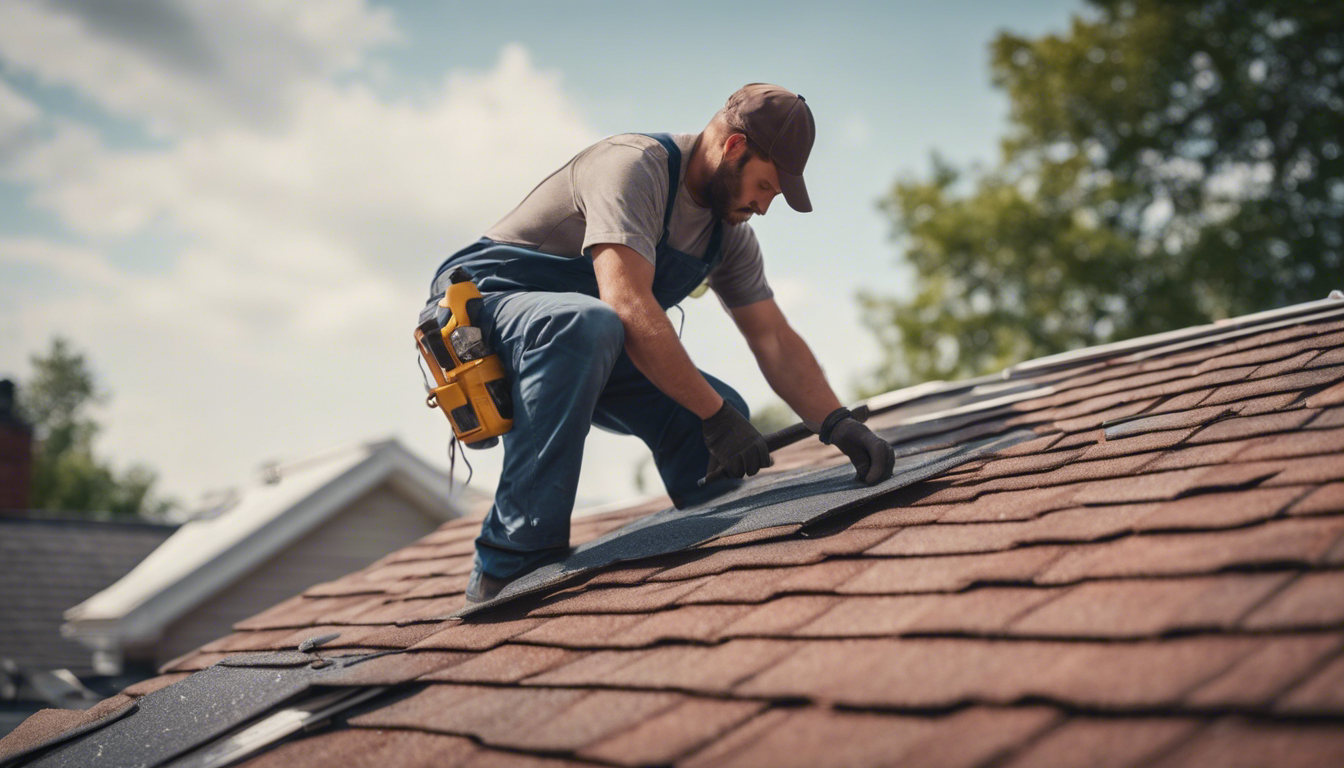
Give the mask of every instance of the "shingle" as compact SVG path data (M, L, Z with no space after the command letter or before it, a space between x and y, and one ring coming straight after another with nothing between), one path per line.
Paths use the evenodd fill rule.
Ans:
M854 529L875 528L891 528L935 522L946 512L956 509L958 505L922 505L918 506L900 506L877 510L861 517L851 525Z
M1085 542L1110 537L1132 530L1135 521L1157 509L1158 504L1145 504L1098 507L1078 507L1049 513L1029 521L1017 522L927 525L905 528L865 553L875 556L907 556L974 553L1005 550L1024 544L1039 542Z
M1038 546L985 554L881 559L875 559L868 568L836 589L840 594L906 594L937 591L958 591L977 583L1028 582L1062 555L1062 548L1055 546Z
M674 694L615 691L590 692L579 690L505 688L484 688L433 683L421 692L351 719L353 725L410 728L474 737L487 745L518 749L570 751L612 732L625 728L652 713L669 708L680 699Z
M1152 407L1158 402L1158 398L1152 397L1132 401L1122 395L1121 403L1098 410L1098 405L1105 401L1086 400L1073 406L1062 409L1055 414L1054 425L1065 432L1078 432L1098 428L1108 421L1126 418L1142 413Z
M1330 714L1337 717L1344 713L1344 656L1337 655L1344 647L1344 638L1335 635L1331 652L1336 658L1331 662L1284 696L1275 707L1281 711L1295 713Z
M1344 512L1344 483L1335 482L1320 486L1313 492L1296 503L1288 510L1289 514L1298 515L1330 514Z
M773 599L760 605L752 606L749 611L722 629L719 633L721 637L777 637L790 635L796 629L823 614L841 602L843 598L826 595L796 595Z
M853 706L945 707L964 702L1010 703L1028 696L1092 707L1145 708L1174 706L1191 687L1226 669L1259 646L1260 641L1247 638L1195 637L1135 643L1095 643L961 639L864 639L805 643L794 653L737 688L740 695L780 697L820 697Z
M1169 448L1181 442L1193 432L1193 428L1186 428L1125 435L1107 439L1084 450L1079 460L1087 461L1139 453L1147 453Z
M1307 406L1313 408L1323 408L1329 406L1338 406L1344 403L1344 381L1333 385L1309 397L1306 402Z
M94 729L125 716L135 706L136 700L127 694L117 694L101 701L86 710L41 709L21 723L0 741L0 761L7 762L18 755L28 753L56 742L77 729Z
M508 644L483 653L469 655L459 663L436 670L422 676L421 680L443 682L500 684L516 682L522 679L574 661L583 656L579 652L556 648L517 644Z
M535 617L554 616L578 613L644 613L663 609L674 604L681 598L703 585L703 579L669 582L651 582L629 586L590 589L562 592L544 600L538 607L532 609L528 614Z
M1078 485L1072 497L1076 504L1112 504L1170 500L1200 489L1236 487L1274 475L1282 466L1248 465L1197 467L1164 471L1146 471L1138 476L1108 479ZM1167 455L1179 455L1179 451Z
M263 630L287 628L296 628L321 624L342 623L331 617L352 609L362 610L385 603L386 598L381 596L313 597L296 596L280 603L254 616L235 624L234 629L251 630Z
M1079 456L1083 450L1066 450L991 460L978 470L970 474L964 482L973 482L994 477L1010 476L1048 471L1061 467Z
M758 702L688 698L669 709L580 749L578 756L626 766L638 766L667 764L686 754L702 747L760 713L765 705Z
M1316 414L1311 411L1299 409L1245 417L1238 416L1217 421L1199 430L1189 438L1189 442L1194 444L1244 439L1271 433L1292 431L1302 426Z
M190 673L175 673L153 677L134 684L123 689L120 693L138 698L178 682L188 677Z
M1246 617L1244 624L1246 628L1283 630L1298 628L1344 625L1344 572L1327 571L1300 575L1280 593L1267 603Z
M402 599L420 599L459 595L464 593L468 582L470 578L469 573L457 576L442 576L408 582L409 589L401 593Z
M1287 485L1320 484L1344 479L1344 456L1334 455L1325 455L1255 462L1248 462L1237 467L1247 473L1261 473L1272 476L1265 480L1264 485Z
M1121 438L1154 432L1202 427L1219 419L1236 413L1235 409L1225 405L1201 407L1193 410L1181 410L1156 414L1126 421L1107 428L1105 433L1108 440Z
M668 640L687 642L708 642L718 639L720 631L752 610L754 606L744 605L688 605L649 614L644 620L616 633L602 638L600 642L610 647L644 647Z
M1320 355L1320 350L1308 349L1286 358L1263 364L1252 373L1250 378L1255 379L1275 377L1302 370L1307 367L1309 362Z
M642 614L577 614L551 618L535 628L516 636L517 641L577 649L601 647L604 638L643 621L648 617Z
M431 673L457 665L472 658L472 654L461 652L429 651L412 651L377 656L353 665L335 670L323 676L322 680L329 684L365 686L399 685Z
M1134 525L1137 530L1205 529L1239 526L1268 519L1277 515L1306 493L1308 487L1296 486L1251 489L1232 492L1199 494L1159 504L1156 509L1140 518Z
M944 718L915 717L829 711L817 708L772 713L751 723L757 727L741 729L686 761L688 768L713 766L727 768L766 766L811 768L820 764L839 766L877 766L903 764L957 767L979 765L1026 740L1050 725L1057 715L1044 707L1005 709L972 708Z
M1033 475L993 478L968 487L984 492L1019 490L1029 490L1041 487L1081 483L1112 478L1129 479L1155 458L1155 454L1139 454L1116 457L1102 460L1069 464L1049 472Z
M999 631L1018 616L1059 595L1060 590L1033 588L1010 588L986 587L962 593L911 595L888 597L849 597L842 600L831 610L797 629L793 635L800 637L868 637L891 636L912 633L940 633L985 634Z
M248 768L329 768L337 765L352 768L457 768L483 751L468 738L409 730L356 728L321 732L317 736L286 742L275 748L264 752L245 763Z
M540 625L544 620L537 617L499 621L482 620L472 621L452 621L442 624L443 629L410 647L417 650L459 650L480 651L487 650Z
M1295 392L1331 384L1344 378L1344 366L1330 366L1301 371L1266 379L1260 379L1235 386L1227 387L1217 392L1205 402L1212 404L1240 399L1253 396L1260 396L1283 392Z
M1344 764L1344 731L1335 724L1281 723L1260 722L1228 718L1197 734L1190 742L1153 763L1153 768L1173 768L1189 766L1217 766L1224 768L1335 768Z
M1188 739L1204 722L1186 717L1106 718L1091 717L1073 717L1015 755L1003 768L1039 768L1043 766L1085 766L1089 768L1124 768L1146 765L1170 747Z
M610 666L595 670L582 666L586 660L529 679L528 683L554 685L599 685L653 689L661 688L694 691L713 694L727 693L737 683L772 665L799 648L795 643L762 639L734 639L717 646L705 647L671 645L631 652L607 652L619 656L631 656L625 664L611 658Z
M746 567L813 564L835 554L857 554L890 534L879 530L851 529L832 536L813 539L792 539L745 547L733 547L713 551L710 555L661 572L652 578L657 581L675 581L717 574L730 570Z
M987 458L1024 456L1042 453L1048 450L1064 436L1061 432L1042 436L999 451Z
M1077 486L1060 486L1052 488L1043 488L987 494L979 496L973 503L948 511L939 518L939 522L954 523L964 523L1030 519L1043 513L1068 507L1079 489Z
M1103 581L1082 584L1070 589L1057 599L1040 606L1012 624L1009 630L1015 634L1049 637L1141 637L1158 636L1176 630L1211 629L1232 629L1245 613L1291 578L1289 574L1230 574L1208 577L1177 579Z
M849 580L869 567L869 562L855 559L823 561L814 565L791 568L761 568L727 572L713 577L701 587L680 600L681 604L698 604L719 602L742 603L759 603L779 594L831 592L840 584Z
M1213 533L1191 533L1133 536L1106 543L1074 547L1035 579L1041 584L1056 584L1088 579L1144 576L1195 575L1214 572L1225 568L1282 564L1308 565L1322 558L1344 530L1344 520L1323 519L1273 521L1249 528Z
M1268 436L1249 446L1238 454L1238 461L1252 461L1323 454L1338 455L1344 453L1344 429L1332 428L1333 429L1305 430L1292 434Z
M1304 636L1269 637L1260 649L1242 659L1224 673L1210 680L1191 693L1186 702L1192 705L1217 708L1231 706L1262 709L1267 707L1278 695L1302 679L1325 659L1339 650L1341 643L1340 635Z

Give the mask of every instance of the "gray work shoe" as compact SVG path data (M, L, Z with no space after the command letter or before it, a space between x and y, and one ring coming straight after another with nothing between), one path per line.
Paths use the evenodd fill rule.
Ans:
M470 604L477 604L489 601L496 597L514 579L502 579L490 576L484 573L478 560L475 564L466 589L466 601Z

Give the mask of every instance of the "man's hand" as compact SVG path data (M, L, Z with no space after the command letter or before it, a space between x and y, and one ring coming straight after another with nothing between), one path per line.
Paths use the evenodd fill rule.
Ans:
M848 409L841 407L826 417L819 436L823 443L836 445L850 459L856 470L856 479L868 485L873 485L892 476L895 460L894 451L888 443L877 436L865 425L852 418Z
M736 479L756 474L761 468L771 464L768 448L762 435L747 419L725 400L717 412L702 422L704 441L711 455L707 476L721 467L725 476Z

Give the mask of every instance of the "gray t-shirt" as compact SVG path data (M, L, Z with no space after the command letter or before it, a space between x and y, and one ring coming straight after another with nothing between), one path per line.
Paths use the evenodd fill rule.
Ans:
M547 253L575 257L588 256L593 245L608 243L626 245L655 264L655 250L662 233L668 186L667 151L657 140L638 134L624 134L606 138L576 155L566 165L546 178L512 211L489 230L485 236L495 241L531 247ZM764 275L762 253L752 228L747 223L723 226L723 259L709 277L710 286L730 309L773 297ZM672 137L682 151L681 176L669 228L669 246L703 259L715 221L710 210L697 205L686 190L684 178L695 134L677 134Z

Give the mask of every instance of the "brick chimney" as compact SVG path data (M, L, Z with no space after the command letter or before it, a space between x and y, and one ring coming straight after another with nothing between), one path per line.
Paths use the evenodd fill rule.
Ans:
M16 411L16 386L11 380L0 380L0 511L26 511L29 507L32 464L32 428L19 417Z

